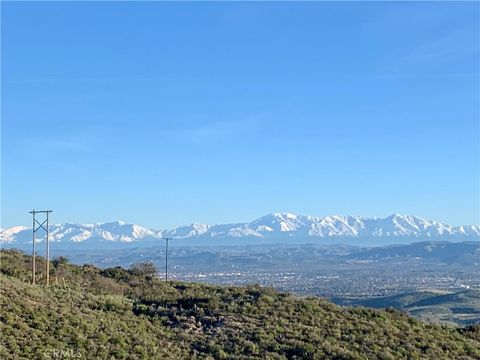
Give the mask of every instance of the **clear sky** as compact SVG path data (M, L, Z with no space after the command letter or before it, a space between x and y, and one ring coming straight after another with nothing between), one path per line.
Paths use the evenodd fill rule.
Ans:
M1 133L2 227L31 223L29 209L53 208L53 222L99 222L119 219L157 228L166 228L193 222L219 223L250 220L276 210L319 216L337 214L384 216L394 213L413 214L454 224L479 224L479 2L370 3L320 2L290 3L168 3L94 2L2 3Z

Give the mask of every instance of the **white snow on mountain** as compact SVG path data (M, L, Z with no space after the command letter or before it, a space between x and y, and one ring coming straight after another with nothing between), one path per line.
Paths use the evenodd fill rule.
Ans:
M208 232L211 226L212 225L200 224L193 224L189 225L185 225L169 231L165 231L162 235L168 237L183 238L188 238L200 236Z
M166 236L178 239L239 239L243 238L274 239L282 240L295 238L315 240L328 239L373 239L378 238L423 240L440 239L469 239L480 240L480 227L473 225L453 226L435 221L428 220L415 216L395 214L385 218L370 217L338 216L315 217L276 212L247 223L226 224L220 225L196 224L186 225L170 230L157 231L140 226L119 221L106 223L88 224L59 224L50 226L51 241L62 243L78 243L89 242L112 243L132 243L150 241L157 241ZM20 226L0 230L0 243L7 244L22 244L31 242L31 228ZM37 241L43 241L43 233L39 232Z
M136 225L130 224L120 221L115 222L91 224L74 224L70 223L50 225L50 241L59 243L64 242L80 243L86 241L115 242L126 242L124 243L139 241L149 238L157 238L159 233L149 229ZM21 243L31 242L32 236L32 227L17 226L0 232L0 243ZM40 229L36 234L36 242L43 242L45 235L44 231Z
M29 231L31 234L31 227L30 229L24 226L18 226L7 229L1 229L0 232L0 243L11 243L15 242L17 234L30 230Z

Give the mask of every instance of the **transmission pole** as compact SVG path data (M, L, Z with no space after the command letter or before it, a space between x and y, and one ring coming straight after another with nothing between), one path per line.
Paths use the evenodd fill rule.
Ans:
M50 256L49 249L49 215L53 210L42 210L38 211L33 209L30 213L31 213L33 218L32 237L32 283L35 284L36 282L36 265L35 242L35 233L41 229L43 229L46 233L46 269L45 267L46 275L46 284L49 285L49 260ZM36 218L36 214L44 214L45 216L44 220L41 224Z
M33 225L32 230L33 228L32 235L32 242L33 246L32 253L32 284L34 284L35 286L36 280L36 263L35 244L35 227L36 223L35 214L35 210L34 210L31 212L33 216Z
M169 282L168 281L168 244L170 239L171 241L172 237L165 237L162 239L166 240L166 244L165 259L165 283Z

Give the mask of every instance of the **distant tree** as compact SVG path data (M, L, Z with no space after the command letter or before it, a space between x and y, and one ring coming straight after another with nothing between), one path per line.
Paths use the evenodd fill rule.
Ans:
M68 264L69 263L69 259L68 258L63 256L61 256L54 258L52 261L53 266L56 268L60 265Z
M128 281L131 275L131 271L124 269L119 266L118 266L111 268L107 268L101 271L101 275L109 278L114 279L117 281Z
M141 276L151 277L157 273L157 270L154 264L150 261L143 261L145 262L140 262L132 264L130 267L130 272L132 275Z

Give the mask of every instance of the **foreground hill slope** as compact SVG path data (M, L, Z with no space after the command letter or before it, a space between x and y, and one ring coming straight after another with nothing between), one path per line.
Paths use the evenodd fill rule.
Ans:
M450 292L443 290L425 290L383 297L376 297L364 299L348 298L334 298L331 300L338 304L345 305L363 306L373 308L383 308L392 307L403 311L422 320L449 323L453 325L461 325L480 324L480 290L466 290L455 292Z
M240 359L260 358L281 359L307 358L318 359L480 359L480 327L459 329L420 322L397 311L372 310L340 307L319 298L300 298L256 286L242 287L222 287L176 282L165 284L153 275L154 269L148 264L140 264L128 270L120 268L101 269L87 265L82 267L69 264L64 258L52 262L50 286L29 284L29 269L30 257L13 250L1 251L1 344L0 355L2 359L25 359L42 358L55 350L73 353L77 358L100 359L231 358ZM44 264L40 257L37 268L42 270ZM41 282L44 276L39 269L37 276Z

